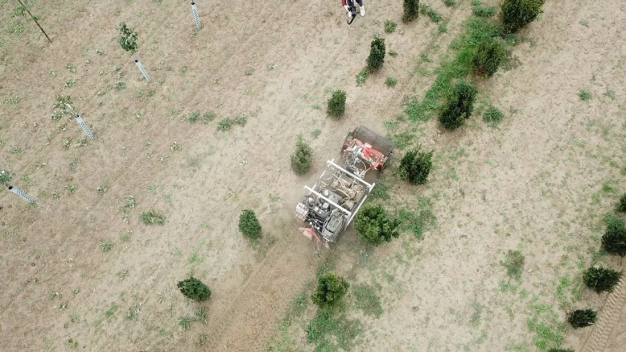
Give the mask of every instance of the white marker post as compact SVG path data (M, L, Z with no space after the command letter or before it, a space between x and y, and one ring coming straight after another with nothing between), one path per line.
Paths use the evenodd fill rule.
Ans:
M151 82L151 78L148 74L144 67L143 66L139 61L140 60L135 60L135 62L137 66L149 84Z
M87 135L92 141L94 138L94 136L90 129L88 128L86 124L83 120L81 116L78 114L76 114L75 117L76 120Z
M30 204L34 204L35 202L35 200L30 197L24 192L23 191L12 186L8 186L8 189L13 193L19 196L30 203Z
M203 27L202 26L197 8L195 2L192 2L191 5L192 5L192 9L194 16L196 24L197 29L199 30Z

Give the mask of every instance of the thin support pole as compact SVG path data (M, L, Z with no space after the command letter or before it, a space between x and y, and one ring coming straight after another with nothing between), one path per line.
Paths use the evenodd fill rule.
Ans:
M192 5L192 9L196 24L197 29L199 30L203 27L202 26L197 8L197 7L194 1L190 4Z
M17 0L26 11L34 21L39 28L46 37L48 39L49 43L52 43L52 41L47 34L43 29L35 18L30 12L26 6L20 1L22 0Z
M139 61L140 60L135 60L135 62L137 66L147 81L147 82L151 82L151 78L143 66Z

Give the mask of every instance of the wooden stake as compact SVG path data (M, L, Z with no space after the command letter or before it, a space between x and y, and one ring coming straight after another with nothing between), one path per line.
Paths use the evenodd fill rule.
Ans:
M42 32L46 37L48 39L49 43L52 43L52 41L43 29L35 18L30 12L26 6L20 1L22 0L17 0L30 16L34 21Z

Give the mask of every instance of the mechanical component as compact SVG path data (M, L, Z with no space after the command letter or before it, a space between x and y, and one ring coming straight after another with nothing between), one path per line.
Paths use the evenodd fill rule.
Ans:
M392 155L395 147L394 143L364 127L360 126L347 135L341 150L341 160L339 165L332 160L327 162L327 168L312 188L304 186L308 192L303 201L296 206L296 217L310 227L300 229L307 238L323 241L325 246L336 241L339 236L349 225L375 185L369 183L364 180L366 174L373 170L381 171Z

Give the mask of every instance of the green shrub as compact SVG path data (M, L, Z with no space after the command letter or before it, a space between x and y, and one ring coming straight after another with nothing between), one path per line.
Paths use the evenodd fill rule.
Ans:
M612 292L612 291L619 281L621 277L621 273L611 269L601 268L593 268L593 267L586 270L583 275L583 280L586 286L598 293L607 292Z
M310 170L313 158L312 151L310 147L302 137L301 135L298 135L296 145L296 149L294 153L291 157L291 166L293 171L298 175L302 175L306 173Z
M601 244L603 249L608 253L618 255L622 257L626 256L626 226L623 221L617 218L614 218L608 223L606 231L602 238Z
M594 310L588 309L584 310L577 310L571 313L568 317L568 321L572 327L576 328L580 328L590 326L596 322L597 314Z
M209 288L202 282L195 278L191 277L182 281L179 281L177 285L183 295L188 298L199 302L208 300L211 296L211 292Z
M404 0L403 9L403 19L402 17L403 22L407 23L412 21L418 17L419 5L419 0Z
M119 35L118 42L125 51L129 51L134 54L138 49L137 42L138 35L133 29L128 27L123 21L118 25Z
M152 210L148 212L142 213L140 217L144 224L148 225L152 225L156 224L159 225L163 225L165 221L165 216L161 215L157 213Z
M507 275L511 277L519 280L523 271L525 260L524 255L519 251L508 250L505 259L501 264L507 269Z
M345 295L349 287L349 285L344 279L333 273L327 273L319 277L318 282L317 290L312 296L312 301L320 307L324 308L333 306Z
M427 152L421 152L418 147L405 154L400 163L399 171L400 177L414 185L425 184L427 181L428 176L432 168L432 161L433 151Z
M446 6L451 7L456 5L456 0L443 0L443 2Z
M382 66L384 62L385 52L385 47L384 38L376 37L371 43L371 47L370 54L367 60L367 64L369 71L374 72L378 71Z
M617 211L626 213L626 193L624 193L621 197L617 207Z
M336 90L328 101L327 113L332 117L336 118L340 118L344 116L345 110L346 92L341 90Z
M477 91L475 87L469 83L468 83L462 81L457 84L452 93L449 97L447 102L439 116L439 120L444 127L449 130L455 129L463 125L466 119L470 117L473 110L473 105Z
M387 77L385 84L388 86L386 87L394 87L397 83L397 79L392 77Z
M478 17L483 17L488 18L494 16L496 12L496 8L494 7L478 6L474 6L473 9L473 14Z
M261 238L262 229L260 224L254 212L254 211L245 209L241 214L239 220L239 229L245 237L254 240Z
M11 181L12 177L8 171L4 170L0 170L0 184L4 185Z
M501 5L501 18L504 28L508 33L512 33L516 32L534 20L541 12L541 8L545 1L546 0L504 0Z
M397 25L395 22L391 21L385 21L385 32L387 33L391 33L395 32Z
M498 40L494 39L483 41L477 47L472 60L474 73L477 75L485 77L491 77L497 70L506 57L507 51L505 44Z
M384 208L380 205L374 206L370 205L362 208L357 215L354 223L354 227L357 232L360 239L364 242L368 244L377 246L385 242L390 242L395 236L395 238L399 237L398 226L400 225L400 221L396 219L391 219Z

